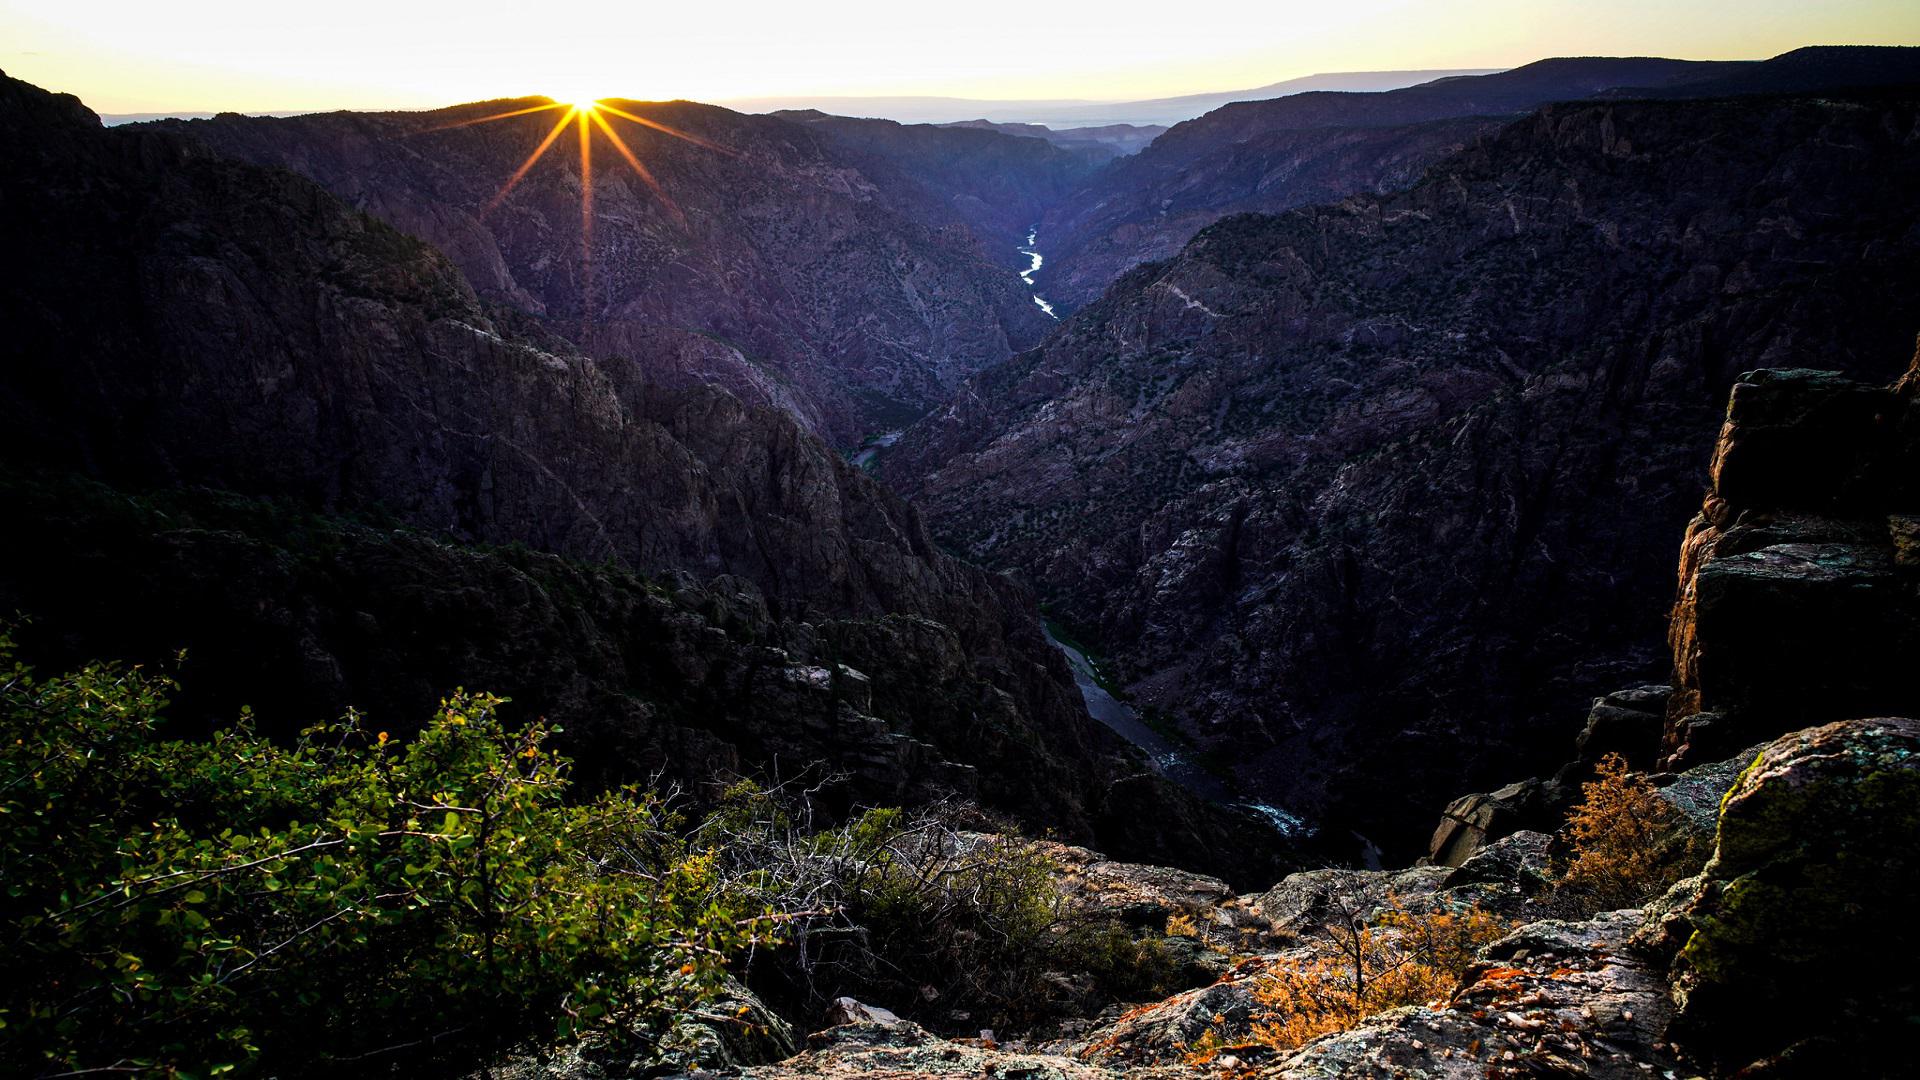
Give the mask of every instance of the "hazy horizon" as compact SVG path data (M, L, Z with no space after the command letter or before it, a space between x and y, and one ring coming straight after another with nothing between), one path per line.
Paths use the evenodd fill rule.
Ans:
M427 108L500 97L687 99L718 102L773 98L928 97L1097 104L1239 90L1321 73L1505 68L1559 55L1656 55L1692 59L1758 59L1809 44L1920 44L1920 6L1905 0L1842 0L1812 9L1791 0L1681 4L1620 0L1599 7L1567 0L1354 1L1340 5L1236 2L1186 5L1173 20L1164 9L1067 0L1042 9L1004 3L970 4L962 13L856 0L807 7L735 2L652 12L598 0L542 5L535 18L521 5L485 0L463 5L456 20L369 0L338 0L324 11L267 10L240 0L202 0L162 6L118 0L68 10L0 0L0 69L49 89L76 94L101 114Z

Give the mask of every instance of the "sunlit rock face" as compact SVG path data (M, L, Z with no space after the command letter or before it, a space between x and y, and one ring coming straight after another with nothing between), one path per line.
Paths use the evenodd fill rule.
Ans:
M1406 193L1212 225L1169 262L1136 268L1041 347L983 375L889 450L881 472L911 494L956 551L1021 572L1105 653L1143 706L1163 709L1204 745L1230 747L1237 770L1283 807L1355 826L1383 843L1415 844L1447 798L1555 766L1594 694L1664 677L1673 545L1698 505L1717 423L1738 373L1761 366L1817 366L1886 381L1911 351L1920 273L1920 149L1914 100L1900 95L1551 106L1437 166Z
M1041 205L1089 168L1089 163L1046 142L979 130L793 121L689 103L607 103L588 121L535 100L514 100L419 113L337 113L284 119L232 117L165 124L226 155L301 171L347 201L444 250L484 298L534 314L593 356L631 363L659 382L716 382L749 402L785 408L811 430L842 446L914 419L974 372L1038 340L1052 322L1032 304L1014 270L1015 229L1031 226ZM503 197L500 192L548 135L557 137ZM581 125L589 135L590 186L582 181Z

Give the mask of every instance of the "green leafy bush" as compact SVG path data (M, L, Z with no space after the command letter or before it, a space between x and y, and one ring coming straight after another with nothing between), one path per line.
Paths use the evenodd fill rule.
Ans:
M161 726L172 681L137 668L100 664L44 680L15 660L12 639L0 633L0 920L10 972L0 991L0 1074L20 1075L90 1070L211 1075L235 1070L333 1074L466 1061L520 1037L574 1036L594 1027L645 1041L662 1033L718 985L722 957L763 939L771 921L729 897L709 853L680 842L659 799L626 790L583 803L568 800L568 762L545 749L543 725L507 730L491 695L455 693L418 737L402 745L350 715L281 747L255 735L248 719L204 742L166 739Z

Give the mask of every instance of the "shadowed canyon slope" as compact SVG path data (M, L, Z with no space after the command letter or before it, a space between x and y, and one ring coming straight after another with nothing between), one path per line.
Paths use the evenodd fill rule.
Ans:
M583 261L580 152L573 124L497 206L495 196L565 112L561 109L475 122L547 103L524 99L473 104L424 113L335 113L292 118L223 117L163 126L188 133L222 154L303 172L349 203L443 249L484 297L540 316L595 355L620 355L645 363L656 381L722 384L749 402L783 406L815 431L842 445L917 417L967 375L1036 341L1049 325L1012 274L1014 229L1031 225L1045 201L1091 165L1047 143L973 130L900 129L849 142L828 127L686 103L614 103L617 108L693 137L682 139L607 112L602 115L660 188L653 191L598 126L591 124L594 216L589 257Z
M1098 174L1048 216L1042 227L1049 267L1044 285L1051 299L1071 309L1093 300L1116 277L1139 262L1171 257L1200 227L1236 211L1274 212L1364 192L1382 193L1406 187L1429 165L1498 128L1502 122L1547 103L1611 94L1630 96L1696 96L1788 91L1920 81L1920 49L1809 48L1761 62L1702 62L1649 58L1559 57L1488 75L1442 79L1384 93L1317 92L1229 105L1173 128L1145 151Z
M197 143L153 130L103 130L78 102L11 81L0 84L0 134L20 149L0 171L7 248L39 253L32 265L9 263L1 306L16 346L0 376L0 454L34 479L9 488L10 513L42 525L10 536L4 597L36 617L33 633L70 655L158 659L186 646L209 719L224 719L245 702L292 725L360 704L418 717L452 684L489 685L579 727L586 748L635 750L631 760L594 759L601 775L634 777L659 764L696 779L706 763L750 770L822 760L855 773L854 799L925 797L945 788L1091 838L1113 781L1136 771L1086 716L1064 664L1043 639L1028 598L996 577L937 552L915 513L777 410L745 406L722 391L657 385L641 360L593 360L531 320L483 303L447 258L288 173L213 158ZM1163 786L1132 784L1124 796L1211 829L1235 826ZM227 489L254 510L162 494L179 487ZM70 470L158 501L62 487ZM459 545L520 545L580 562L471 549Z
M1204 231L1173 261L1136 268L1041 347L973 380L948 408L911 429L884 465L962 553L1020 570L1118 658L1121 679L1208 744L1227 748L1281 800L1399 838L1457 783L1498 761L1535 760L1582 696L1660 672L1657 659L1671 547L1697 501L1715 416L1736 373L1761 365L1819 366L1885 379L1920 323L1913 297L1920 284L1920 110L1909 93L1824 98L1554 105L1436 166L1411 191L1272 216L1235 216Z

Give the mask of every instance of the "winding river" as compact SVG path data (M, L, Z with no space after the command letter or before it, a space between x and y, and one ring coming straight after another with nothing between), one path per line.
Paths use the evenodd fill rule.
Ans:
M1029 286L1035 285L1034 276L1040 269L1044 262L1043 256L1037 249L1037 224L1029 231L1025 243L1017 250L1031 260L1029 267L1021 273L1021 280ZM1036 292L1032 296L1033 301L1049 316L1057 320L1059 317L1052 306Z

